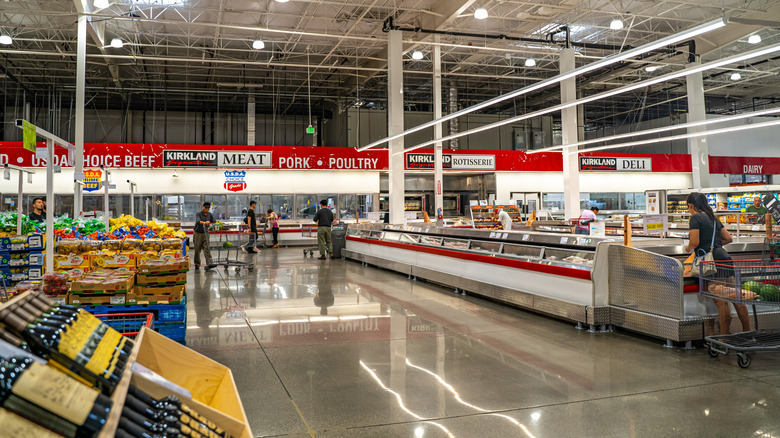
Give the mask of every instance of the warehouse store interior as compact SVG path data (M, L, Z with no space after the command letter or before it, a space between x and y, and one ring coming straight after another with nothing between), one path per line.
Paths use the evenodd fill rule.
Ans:
M780 1L774 0L324 0L7 0L0 2L0 379L8 394L0 397L0 436L132 437L558 437L727 436L780 437L780 185ZM71 393L80 406L64 406L52 393Z

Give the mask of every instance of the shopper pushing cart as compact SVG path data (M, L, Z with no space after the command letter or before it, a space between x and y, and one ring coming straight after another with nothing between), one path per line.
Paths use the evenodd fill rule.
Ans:
M331 229L334 219L332 211L327 208L327 200L322 200L320 203L321 208L316 212L313 220L317 225L317 233L318 247L320 255L319 259L326 259L329 254L333 258L333 248L331 236Z
M200 252L203 251L206 259L206 271L216 267L213 261L209 246L209 240L208 229L215 221L214 217L210 212L211 203L204 203L200 212L196 213L195 224L193 236L194 266L196 270L200 268L201 260Z
M245 222L249 228L249 239L246 244L241 246L242 251L246 253L250 253L255 254L261 252L256 249L257 231L257 221L255 211L256 205L256 201L250 201L249 209L245 218Z

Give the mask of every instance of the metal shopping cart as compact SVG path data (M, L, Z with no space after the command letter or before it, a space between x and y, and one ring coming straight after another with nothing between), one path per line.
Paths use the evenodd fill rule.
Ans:
M700 278L700 295L737 304L743 304L752 306L754 330L735 334L706 336L704 341L708 346L708 352L713 357L728 354L729 350L734 350L738 357L738 365L746 369L751 363L749 352L780 350L780 329L770 329L760 330L756 306L769 306L780 307L780 263L772 263L766 260L735 260L725 261L701 262L714 266L718 272L712 277Z
M254 270L255 265L253 261L245 261L239 260L242 242L249 241L250 231L244 229L236 231L209 231L209 243L210 249L216 251L216 256L213 263L218 266L223 266L227 271L231 267L235 267L235 272L238 273L243 269L250 271Z
M101 320L125 336L131 339L135 338L144 326L154 330L154 314L143 312L141 313L123 313L99 314L93 315Z
M312 238L317 239L317 235L318 225L302 225L301 231L302 235L302 238ZM307 247L303 248L304 260L308 254L309 258L313 258L314 251L318 250L318 245L313 247Z

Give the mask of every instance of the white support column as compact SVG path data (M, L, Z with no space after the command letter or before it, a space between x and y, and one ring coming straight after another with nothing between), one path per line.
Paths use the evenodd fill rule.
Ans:
M436 119L442 117L442 94L441 71L441 48L438 44L440 41L440 35L434 35L434 42L437 44L434 46L433 61L434 72L433 83L433 118ZM435 205L434 214L438 216L440 209L443 215L443 171L442 142L435 143L434 166L434 194ZM440 139L442 136L442 124L438 124L434 126L434 139Z
M400 134L404 130L403 113L403 50L402 31L390 30L388 38L388 135ZM389 156L389 206L390 224L404 224L404 205L405 197L404 174L404 137L389 142L388 152Z
M570 152L575 151L579 148L575 146L563 148L564 207L566 219L579 217L580 211L579 158L577 154L567 154ZM573 107L562 110L562 145L578 142L578 126L577 107ZM561 82L561 104L576 100L576 78L571 78ZM575 53L573 49L567 48L561 51L559 63L561 74L575 69Z
M17 235L22 235L22 220L21 220L23 213L23 181L25 174L23 171L19 170L18 173L19 178L18 182L17 215Z
M247 113L247 144L251 146L255 145L255 132L256 128L255 117L255 97L252 93L248 96Z
M688 139L689 151L692 162L692 179L694 188L703 188L710 187L709 154L708 150L707 137L704 136ZM688 122L696 122L705 120L706 116L702 73L700 72L686 76L686 81L688 101ZM706 131L706 126L688 128L689 133Z
M78 20L77 49L76 98L75 109L76 113L75 118L75 153L74 174L77 175L83 174L85 117L84 111L85 101L85 82L87 31L88 15L79 15ZM74 211L80 215L83 210L83 190L76 184L74 184ZM83 180L83 176L75 179Z
M51 138L47 138L46 143L47 152L46 177L46 204L52 206L52 211L47 211L46 220L46 237L45 247L48 254L54 254L54 219L55 201L53 192L54 186L54 142ZM53 256L45 257L45 273L53 273Z

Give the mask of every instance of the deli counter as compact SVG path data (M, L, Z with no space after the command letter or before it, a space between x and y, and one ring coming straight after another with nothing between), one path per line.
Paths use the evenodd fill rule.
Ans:
M411 279L421 279L452 288L457 293L468 293L577 323L581 327L587 325L593 331L619 327L664 339L668 342L687 342L702 339L706 330L711 330L717 319L714 309L698 298L698 278L684 277L685 241L679 238L633 238L633 247L624 246L622 236L597 237L547 232L438 228L430 224L401 225L379 224L350 225L344 254L346 258L405 274ZM763 247L763 238L743 236L738 242L725 247L734 258L759 258ZM780 325L777 313L758 311L762 327Z

